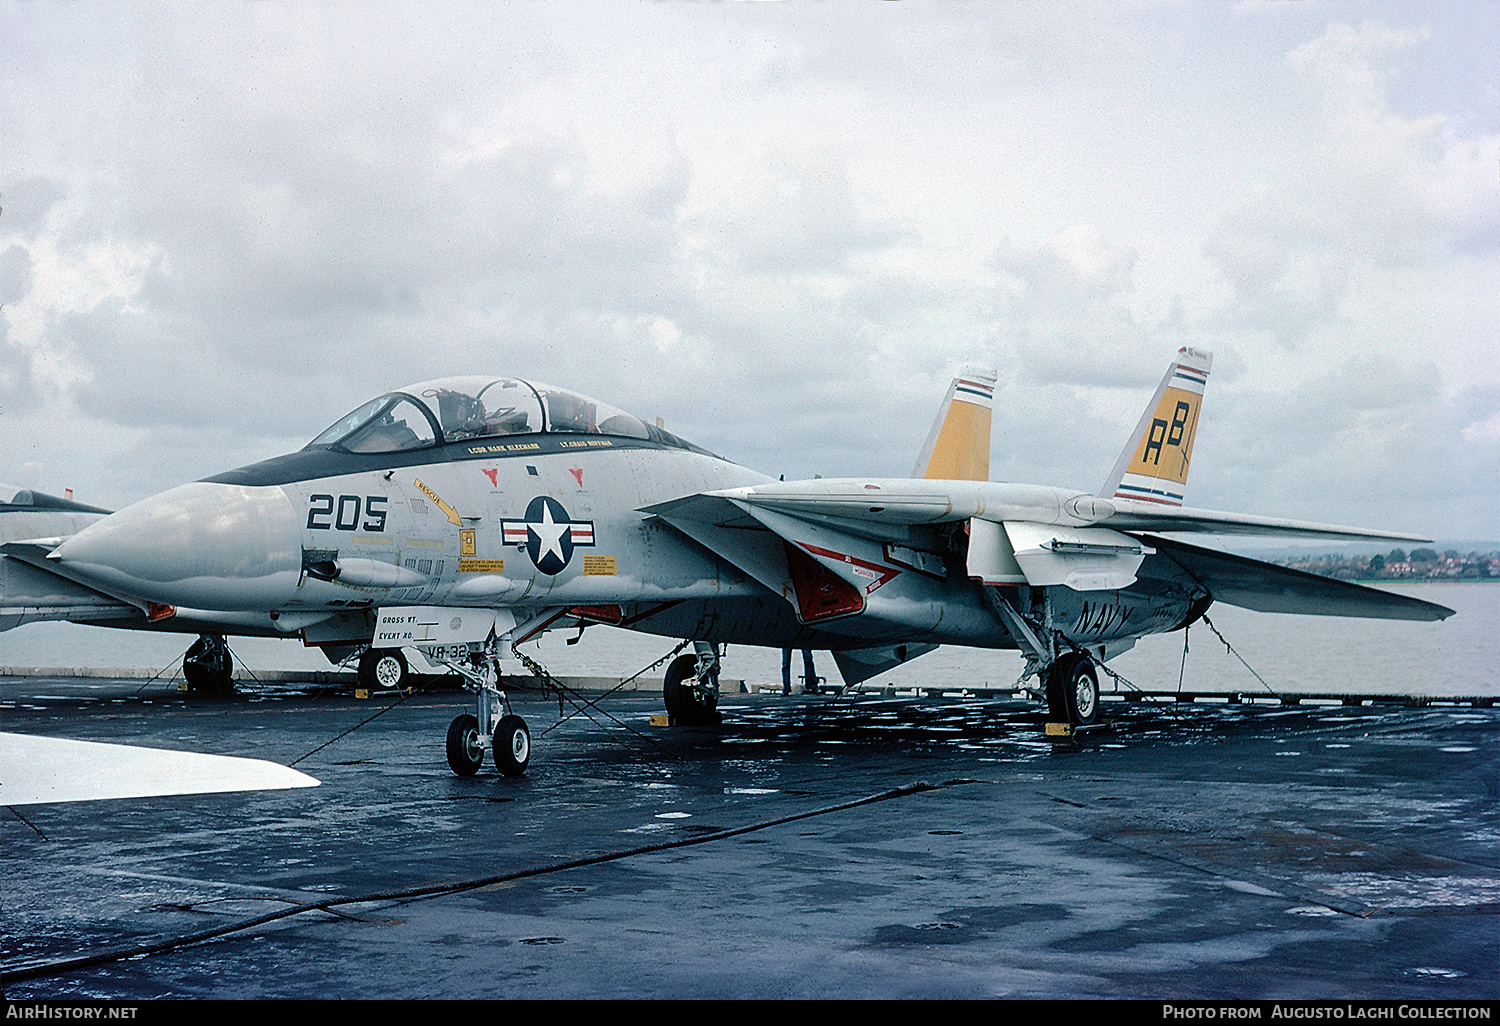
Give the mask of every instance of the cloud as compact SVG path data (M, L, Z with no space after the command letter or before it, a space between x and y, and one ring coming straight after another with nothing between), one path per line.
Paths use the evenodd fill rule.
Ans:
M1204 245L1204 254L1218 266L1234 295L1221 313L1221 327L1262 333L1290 351L1303 347L1330 323L1344 319L1375 268L1414 268L1459 248L1468 248L1495 235L1497 199L1479 171L1490 152L1500 155L1496 136L1460 139L1442 114L1407 119L1390 110L1386 91L1401 62L1413 60L1413 51L1427 42L1429 33L1366 22L1357 29L1343 23L1331 23L1320 37L1290 51L1288 64L1317 83L1321 97L1321 129L1301 158L1270 181L1257 185L1222 219Z
M737 167L733 176L703 188L711 197L703 197L683 225L699 258L750 274L794 275L849 270L850 262L860 251L892 247L907 237L898 226L867 215L861 209L848 173L837 156L814 152L790 160L786 154L770 160L746 160Z
M0 224L0 234L30 235L41 229L45 223L50 209L67 197L67 189L59 182L47 178L33 177L20 180L7 186L0 196L0 216L4 217Z
M1387 85L1398 72L1387 58L1397 56L1430 37L1430 31L1424 28L1408 29L1393 28L1378 22L1366 21L1357 29L1344 22L1330 23L1320 37L1293 49L1288 56L1289 64L1312 71L1325 85L1324 102L1327 119L1332 123L1358 122L1373 123L1383 119L1386 107Z
M300 444L361 400L407 381L471 371L520 374L598 395L736 459L780 474L907 473L953 370L972 359L997 366L996 474L1096 488L1175 349L1188 344L1217 352L1201 445L1224 444L1193 488L1233 509L1254 494L1336 521L1366 495L1401 493L1405 509L1426 513L1399 474L1449 495L1441 475L1488 467L1500 303L1495 294L1500 134L1483 106L1455 113L1451 80L1494 81L1490 67L1443 64L1457 29L1442 16L1414 29L1374 1L1353 6L1354 23L1308 27L1302 9L1068 8L877 8L663 5L645 7L239 6L160 14L128 8L10 7L0 14L12 51L0 97L0 442L50 471L74 467L129 494Z
M12 244L0 253L0 306L9 303L14 303L24 298L30 290L32 281L31 260L29 251L17 244Z

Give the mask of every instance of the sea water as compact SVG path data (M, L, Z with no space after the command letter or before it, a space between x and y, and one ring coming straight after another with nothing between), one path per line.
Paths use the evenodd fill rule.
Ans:
M1205 622L1187 631L1185 661L1183 632L1144 638L1130 651L1109 661L1108 667L1143 689L1206 692L1313 692L1442 696L1500 695L1500 584L1482 583L1383 584L1383 588L1450 607L1457 613L1441 623L1259 613L1221 604L1213 605L1207 616L1240 658L1230 653ZM193 636L97 628L64 623L39 623L0 633L0 667L53 667L160 671L170 679ZM570 646L576 631L555 631L521 647L556 675L624 677L633 674L670 652L677 640L601 626L591 626ZM1008 688L1016 683L1024 665L1018 653L946 646L867 681L899 687ZM247 680L260 670L330 670L326 658L295 639L229 638L239 679ZM779 689L781 650L731 644L724 659L723 677ZM839 684L839 673L828 653L815 653L817 673ZM791 662L794 681L803 673L800 654ZM1101 674L1101 686L1108 692L1115 682ZM661 667L642 678L660 681Z

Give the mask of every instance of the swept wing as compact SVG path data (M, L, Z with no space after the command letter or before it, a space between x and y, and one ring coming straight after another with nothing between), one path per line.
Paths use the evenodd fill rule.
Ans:
M1186 577L1206 588L1216 601L1264 612L1427 621L1443 620L1455 611L1439 604L1192 545L1172 539L1142 536L1157 551L1144 571L1165 579L1176 576L1169 564Z

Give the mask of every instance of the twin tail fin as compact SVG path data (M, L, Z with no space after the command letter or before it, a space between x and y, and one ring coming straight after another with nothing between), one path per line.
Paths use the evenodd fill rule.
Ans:
M1204 389L1212 362L1212 353L1182 347L1177 354L1100 493L1101 498L1128 499L1182 507Z
M993 394L997 378L996 370L970 366L962 369L952 382L912 473L912 478L925 479L988 481L989 467Z

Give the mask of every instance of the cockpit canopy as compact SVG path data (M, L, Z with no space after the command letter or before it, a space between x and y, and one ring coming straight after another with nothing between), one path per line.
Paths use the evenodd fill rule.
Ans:
M491 437L556 432L607 435L653 441L703 451L614 407L563 389L517 379L480 376L460 376L430 380L382 395L348 414L315 438L307 448L329 447L357 453L387 453L425 448L444 443Z

